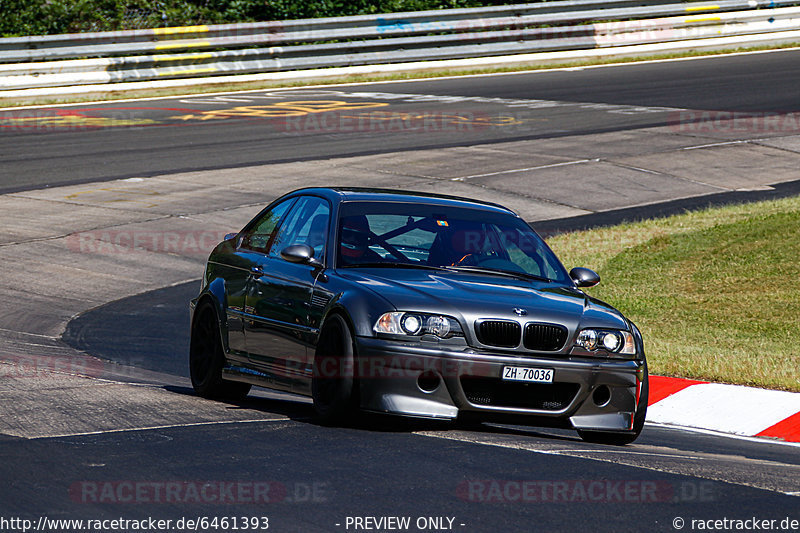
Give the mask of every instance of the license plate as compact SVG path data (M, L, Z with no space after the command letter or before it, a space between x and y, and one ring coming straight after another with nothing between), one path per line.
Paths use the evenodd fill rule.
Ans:
M518 381L525 382L548 383L553 383L553 369L548 369L524 367L519 367L507 366L503 367L502 378L505 381Z

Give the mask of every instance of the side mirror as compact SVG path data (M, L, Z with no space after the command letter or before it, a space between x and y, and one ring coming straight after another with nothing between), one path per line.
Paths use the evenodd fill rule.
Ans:
M313 248L305 244L297 244L295 245L291 245L285 248L281 252L281 257L287 261L294 263L307 264L318 267L322 265L322 263L314 257L314 252Z
M229 233L224 236L223 241L227 241L237 237L240 234L238 233Z
M600 281L600 277L597 273L590 269L581 267L576 267L569 271L570 278L575 282L578 287L591 287L597 285Z

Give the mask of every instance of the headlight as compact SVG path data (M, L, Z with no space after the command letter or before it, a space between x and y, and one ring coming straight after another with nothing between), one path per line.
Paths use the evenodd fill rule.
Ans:
M604 350L612 354L629 355L634 355L636 351L633 335L628 331L610 330L584 329L579 333L576 344L588 351Z
M448 316L406 312L389 312L382 315L377 321L373 329L377 333L394 335L421 336L426 334L433 335L444 339L456 336L463 336L463 332L457 320Z

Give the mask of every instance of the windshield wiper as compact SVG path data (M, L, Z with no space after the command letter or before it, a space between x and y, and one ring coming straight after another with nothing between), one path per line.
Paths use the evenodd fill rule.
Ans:
M400 268L419 269L443 271L447 271L450 269L444 267L427 265L423 264L409 263L381 262L375 261L377 262L368 262L351 264L341 266L344 268Z
M554 280L532 274L521 272L473 266L435 266L423 264L409 263L381 262L367 262L347 265L343 265L343 268L402 268L432 270L450 272L461 272L494 275L526 280L533 280L547 282L551 282Z
M481 274L496 275L527 280L533 280L547 282L552 282L553 280L547 278L524 272L520 272L500 269L496 269L474 266L449 266L445 268L450 271L465 272L472 272Z

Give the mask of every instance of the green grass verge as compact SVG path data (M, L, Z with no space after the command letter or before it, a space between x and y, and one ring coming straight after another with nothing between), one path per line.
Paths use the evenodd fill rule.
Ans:
M136 98L152 98L212 93L276 89L281 88L302 87L312 85L327 85L405 80L425 79L454 76L484 75L556 69L561 68L572 68L631 63L646 61L676 59L784 49L800 47L800 42L793 43L703 51L695 51L631 57L618 57L537 65L529 65L467 69L449 69L388 74L360 75L304 79L296 81L266 82L211 83L207 85L158 89L137 89L115 92L114 84L108 84L106 88L96 93L85 95L45 96L13 98L4 98L0 93L0 109L23 106L90 102ZM324 76L324 69L320 69L320 75Z
M566 265L594 267L602 277L602 283L586 292L616 306L637 324L643 332L651 374L656 374L796 391L800 391L800 344L794 344L800 335L800 197L715 208L659 219L560 235L548 241Z

